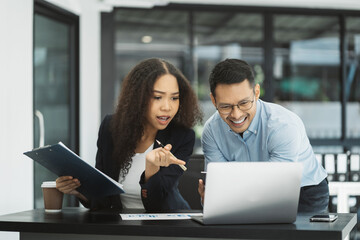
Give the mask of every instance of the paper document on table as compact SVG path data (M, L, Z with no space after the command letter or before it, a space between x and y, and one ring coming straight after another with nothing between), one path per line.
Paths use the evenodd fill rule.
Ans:
M122 220L176 220L191 219L191 216L201 216L204 214L202 213L151 213L149 214L120 214Z

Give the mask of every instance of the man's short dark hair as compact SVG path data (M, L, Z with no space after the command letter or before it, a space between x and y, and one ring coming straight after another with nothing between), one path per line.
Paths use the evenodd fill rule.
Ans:
M210 75L209 80L211 93L215 98L215 89L218 84L227 84L240 83L247 79L249 82L251 87L255 87L254 76L251 66L246 62L242 60L236 59L227 59L218 63L213 69Z

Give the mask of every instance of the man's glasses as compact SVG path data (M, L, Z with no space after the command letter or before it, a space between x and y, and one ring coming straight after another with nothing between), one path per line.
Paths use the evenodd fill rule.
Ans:
M219 112L220 113L226 115L230 114L233 110L236 105L239 109L239 110L244 111L251 109L255 100L248 100L246 101L242 101L237 104L233 105L229 104L220 104L217 108L217 109Z

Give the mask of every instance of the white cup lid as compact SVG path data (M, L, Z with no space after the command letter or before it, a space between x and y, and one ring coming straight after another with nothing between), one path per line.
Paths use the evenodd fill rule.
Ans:
M43 188L55 188L56 186L56 181L45 181L47 182L43 182L41 186Z

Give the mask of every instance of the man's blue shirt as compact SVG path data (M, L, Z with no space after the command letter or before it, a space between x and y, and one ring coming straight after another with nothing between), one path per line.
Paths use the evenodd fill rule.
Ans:
M327 175L325 170L316 159L305 130L302 120L294 113L279 105L265 102L259 99L256 103L256 113L248 129L244 132L242 137L237 133L233 132L226 122L222 120L218 112L214 113L205 124L202 136L202 145L205 158L205 167L210 162L243 161L241 162L258 161L290 161L303 163L303 173L301 186L318 185Z

